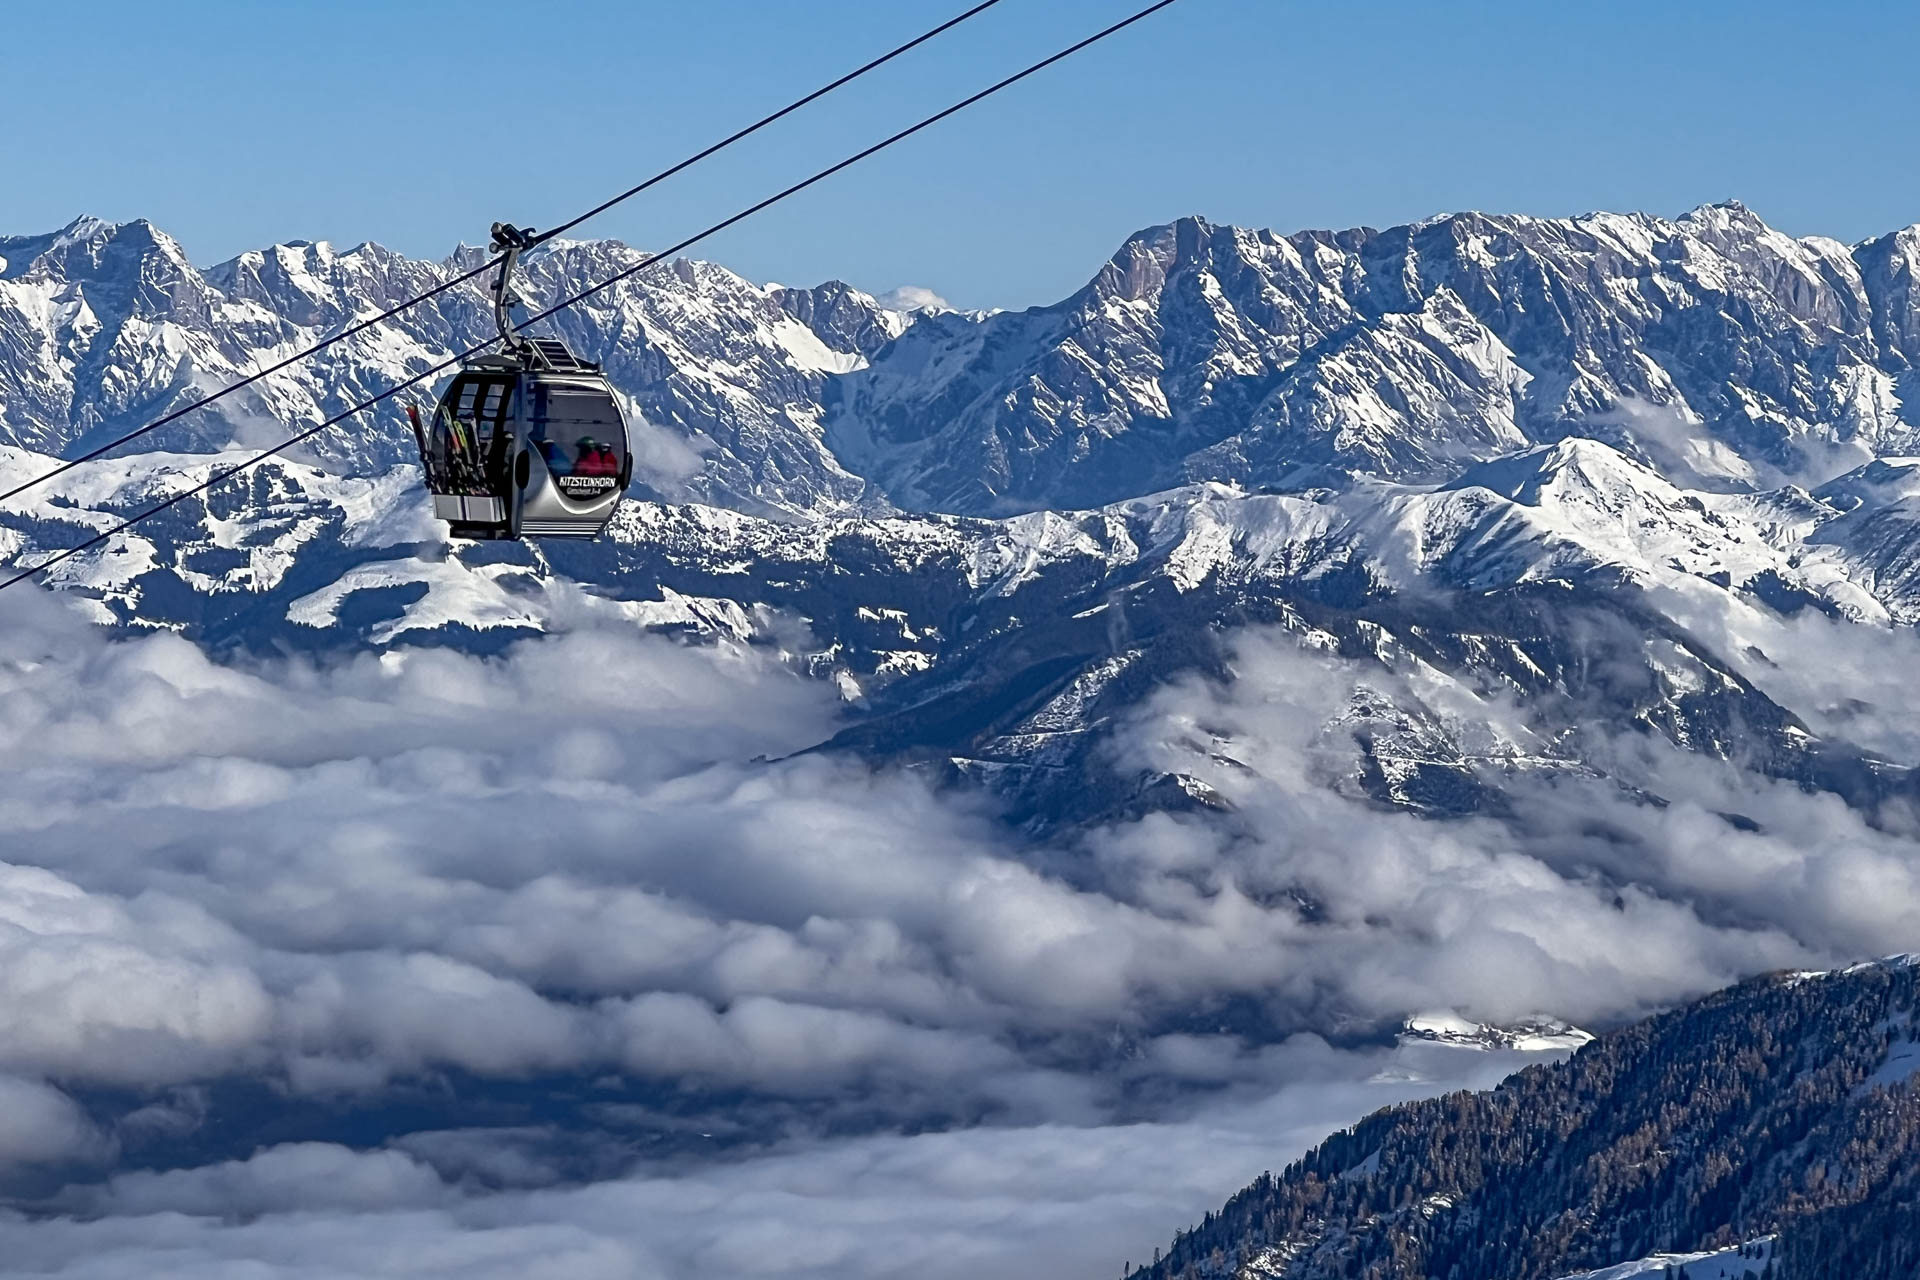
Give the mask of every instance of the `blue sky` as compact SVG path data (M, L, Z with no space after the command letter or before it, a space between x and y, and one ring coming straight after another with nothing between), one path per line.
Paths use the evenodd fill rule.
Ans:
M1920 5L1740 3L1290 5L1279 0L1185 0L1133 31L714 241L701 252L755 278L810 283L835 275L871 289L919 283L969 307L1050 302L1080 286L1128 232L1187 213L1274 227L1384 225L1458 207L1561 215L1602 207L1669 213L1735 195L1785 231L1856 239L1920 220L1911 50L1920 36ZM157 221L203 263L282 239L377 240L412 254L440 256L499 217L550 225L964 7L964 0L713 0L695 4L595 0L268 4L223 0L101 0L85 7L22 6L8 18L6 73L0 80L0 232L46 231L80 213ZM961 30L722 159L586 228L648 246L668 243L1135 8L1139 0L1008 0Z

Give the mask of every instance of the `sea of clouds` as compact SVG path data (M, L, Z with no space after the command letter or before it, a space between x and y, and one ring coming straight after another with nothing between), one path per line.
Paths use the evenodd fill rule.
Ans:
M1616 776L1551 768L1508 777L1512 813L1439 823L1372 807L1343 788L1325 729L1362 689L1512 738L1521 715L1497 695L1333 658L1256 631L1237 638L1232 681L1169 685L1114 734L1115 765L1187 771L1232 802L1232 815L1162 815L1027 845L975 794L939 790L917 773L804 750L830 736L844 712L835 695L755 646L686 644L592 619L492 658L404 648L334 660L220 664L173 634L110 637L49 595L18 589L0 599L0 1023L0 1253L14 1270L60 1275L862 1276L1110 1273L1332 1129L1392 1100L1493 1081L1515 1058L1391 1042L1399 1018L1440 1008L1495 1022L1544 1013L1607 1025L1772 967L1823 965L1920 945L1914 824L1629 733L1612 745ZM1906 634L1700 607L1699 629L1748 655L1755 679L1817 727L1899 753L1912 696L1889 673L1918 656Z

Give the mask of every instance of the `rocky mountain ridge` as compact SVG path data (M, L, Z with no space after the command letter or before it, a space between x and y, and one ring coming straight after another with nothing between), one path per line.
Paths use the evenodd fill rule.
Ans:
M485 255L465 248L439 264L412 260L370 242L342 252L325 243L292 242L198 271L172 238L143 220L116 226L85 217L48 236L0 238L0 441L69 456L173 411L482 263ZM639 274L554 318L556 328L583 356L603 361L637 421L637 472L654 495L778 513L862 510L866 484L840 467L820 443L819 402L824 379L857 367L913 319L837 282L811 290L756 286L713 264L681 260ZM323 420L486 339L495 329L483 278L457 287L143 439L136 448L193 451L276 442L291 426ZM536 309L642 260L642 252L610 241L556 241L527 260L520 290ZM401 401L316 440L303 455L338 473L373 475L411 457L413 446L399 413Z
M1829 239L1790 239L1735 203L1703 207L1677 220L1606 213L1562 220L1458 213L1384 231L1273 233L1187 219L1135 235L1080 294L1054 307L977 319L941 316L903 336L880 360L836 383L828 438L838 454L909 509L991 511L1098 504L1191 479L1291 485L1359 472L1400 480L1446 481L1468 464L1571 435L1600 436L1684 482L1742 489L1821 479L1869 456L1913 451L1909 362L1920 346L1910 282L1919 235L1913 227L1849 249Z
M839 282L808 289L756 286L715 265L682 260L642 273L552 321L563 337L606 368L645 422L640 461L655 495L792 518L904 509L980 515L1095 507L1200 480L1291 489L1367 475L1404 482L1445 483L1473 464L1572 436L1599 437L1682 485L1724 492L1815 485L1874 457L1917 453L1910 367L1920 348L1920 306L1911 289L1920 227L1847 247L1821 237L1788 238L1734 201L1672 219L1611 213L1561 219L1457 213L1391 229L1276 233L1186 219L1134 235L1080 293L1053 306L997 313L899 311ZM170 237L148 224L79 220L57 233L0 240L0 442L66 454L160 414L479 263L477 250L427 264L368 243L347 251L296 241L197 271ZM286 424L317 420L488 335L491 315L474 281L159 435L151 448L264 442ZM560 241L528 259L525 294L537 306L640 260L626 245ZM373 472L407 457L407 437L394 415L315 443L316 457L338 470Z

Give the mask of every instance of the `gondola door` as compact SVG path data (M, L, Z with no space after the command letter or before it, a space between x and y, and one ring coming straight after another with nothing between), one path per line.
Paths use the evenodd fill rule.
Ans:
M449 534L455 538L504 539L517 536L509 462L513 455L516 379L511 373L464 372L455 378L441 399L426 437L424 458L436 516L449 524Z

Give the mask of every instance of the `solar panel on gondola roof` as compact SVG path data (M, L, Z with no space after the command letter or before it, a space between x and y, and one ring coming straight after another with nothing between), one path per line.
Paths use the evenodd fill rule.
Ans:
M542 361L557 372L598 372L599 364L581 360L573 354L563 341L553 338L530 338L525 340L538 352Z

